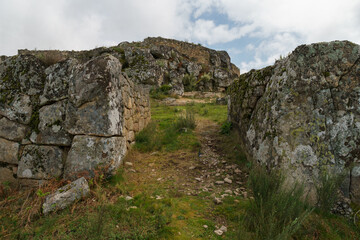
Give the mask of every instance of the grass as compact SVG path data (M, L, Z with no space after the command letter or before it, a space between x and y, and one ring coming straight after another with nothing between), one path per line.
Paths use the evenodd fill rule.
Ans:
M267 173L253 171L250 175L249 182L255 199L246 199L241 196L231 196L224 198L222 204L216 206L210 192L202 192L196 195L187 195L182 190L191 187L180 183L186 183L190 160L197 159L200 143L195 130L192 130L193 124L199 124L199 120L214 121L220 125L226 121L227 115L226 106L220 105L196 103L185 106L167 106L152 102L152 123L136 136L137 143L124 160L133 162L137 172L126 171L122 168L108 180L100 177L90 180L91 192L89 197L62 211L45 216L41 214L40 210L46 194L54 191L62 182L55 182L41 188L28 191L13 191L7 187L0 201L0 239L217 239L266 239L265 234L280 238L287 234L294 239L357 239L360 233L359 228L346 219L316 210L310 213L305 220L308 209L299 199L301 187L297 187L285 192L280 188L282 180L280 175L271 175ZM253 167L247 159L239 144L239 136L233 130L228 133L216 136L216 147L220 155L230 163L237 163L243 172L249 172ZM217 236L213 231L225 224L229 230L222 236ZM130 196L134 198L126 202L125 196ZM180 130L186 128L186 132ZM159 177L163 178L160 182Z
M329 175L323 172L320 176L320 182L316 186L317 200L318 198L317 206L324 212L328 212L333 206L338 199L338 196L337 191L345 178L345 175L342 174L338 175Z
M246 219L245 224L250 231L255 233L255 239L290 239L293 234L299 229L312 210L307 205L303 198L304 193L304 189L301 185L297 184L292 185L289 189L284 187L284 177L281 172L276 170L268 171L263 167L256 166L251 170L249 178L249 187L253 194L254 199L250 201L246 209L244 219Z

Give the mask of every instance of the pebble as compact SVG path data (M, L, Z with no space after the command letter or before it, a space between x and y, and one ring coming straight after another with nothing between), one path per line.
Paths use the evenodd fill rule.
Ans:
M231 184L232 182L232 180L228 178L226 178L225 177L224 182Z
M225 226L221 226L220 230L223 232L227 232L227 227Z
M129 162L125 162L125 165L129 166L133 166L133 163Z
M219 229L217 230L215 230L214 233L220 236L223 234L223 231Z
M222 202L223 201L219 198L214 197L216 198L214 198L214 203L217 204L221 204Z
M223 194L222 193L221 198L228 197L230 195L228 194Z
M203 226L206 230L208 227L207 225L203 225Z
M220 185L224 184L224 181L216 181L215 184Z

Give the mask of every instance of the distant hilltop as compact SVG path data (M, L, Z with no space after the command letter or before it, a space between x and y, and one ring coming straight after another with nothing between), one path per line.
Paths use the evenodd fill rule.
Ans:
M204 47L199 44L195 44L171 39L167 39L159 37L154 38L150 37L141 42L124 42L112 47L102 47L91 50L81 51L36 50L31 50L23 49L18 51L18 55L34 55L48 66L65 60L70 58L74 58L84 63L94 58L103 54L110 54L119 59L122 64L122 69L131 79L137 83L159 87L163 85L168 85L172 88L172 92L177 95L181 95L186 91L196 90L205 91L224 91L240 74L239 68L234 65L226 51L218 51Z

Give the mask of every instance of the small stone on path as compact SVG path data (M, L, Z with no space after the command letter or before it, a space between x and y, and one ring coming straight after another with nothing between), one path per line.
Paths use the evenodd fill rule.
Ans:
M214 233L220 236L223 234L223 231L219 229L217 230L215 230Z
M223 232L227 232L227 227L225 226L221 226L220 230Z
M232 182L232 180L228 178L226 178L225 177L224 182L231 184Z

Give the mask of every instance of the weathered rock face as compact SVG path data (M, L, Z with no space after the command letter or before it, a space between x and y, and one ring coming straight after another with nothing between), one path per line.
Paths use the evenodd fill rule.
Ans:
M331 174L338 174L342 172L347 172L347 178L344 182L343 191L345 195L349 194L354 201L360 202L359 168L360 162L360 50L358 45L345 41L332 42L298 46L287 58L278 61L272 66L244 74L230 87L229 114L229 120L239 129L243 139L243 144L250 157L259 162L271 166L278 166L285 169L290 179L303 181L313 190L319 175L325 171Z
M119 59L122 64L122 71L126 73L134 82L153 87L158 87L165 84L172 86L172 93L178 95L182 95L188 88L185 78L190 76L192 80L191 90L210 91L224 91L234 80L241 73L235 65L231 63L229 55L224 51L216 51L199 45L175 40L162 38L148 38L141 42L122 42L118 46L107 48L100 48L88 51L74 52L76 51L37 51L19 50L19 53L33 55L43 61L52 61L56 60L61 62L61 66L55 65L48 68L44 93L40 98L41 103L53 100L60 100L63 95L61 92L66 91L70 80L66 77L76 64L76 61L85 62L103 54L108 53ZM63 61L71 56L71 60ZM53 88L57 90L55 94Z
M60 62L48 62L39 56L25 55L4 58L0 63L0 160L1 182L6 181L15 182L17 178L30 182L62 177L73 179L77 173L86 172L83 176L90 177L94 175L94 170L103 165L110 173L119 166L129 146L134 140L134 134L145 127L150 120L150 114L148 94L147 88L136 84L127 77L122 71L122 65L118 58L108 53L104 53L94 50L96 54L83 57L69 55ZM56 52L61 56L61 52Z
M126 152L126 141L124 137L114 137L106 138L90 136L80 135L74 137L73 143L66 162L64 177L68 179L75 179L83 175L88 176L94 177L94 171L98 168L104 168L106 172L110 173L116 169L120 164Z

